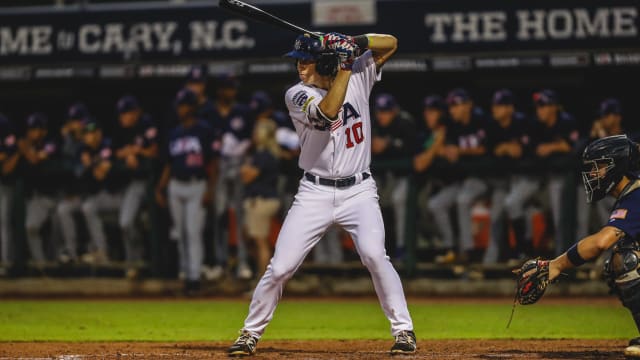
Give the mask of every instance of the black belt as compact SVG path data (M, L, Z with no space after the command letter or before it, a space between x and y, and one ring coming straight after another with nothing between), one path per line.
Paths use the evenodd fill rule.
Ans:
M356 182L356 175L350 177L337 179L328 179L316 176L309 173L305 172L304 177L309 181L316 183L316 177L319 183L317 184L328 186L339 188L348 187L354 185ZM364 172L362 175L362 180L365 180L371 176L369 173Z
M193 175L176 175L172 177L173 179L184 182L189 182L196 181L205 180L205 177L201 176Z

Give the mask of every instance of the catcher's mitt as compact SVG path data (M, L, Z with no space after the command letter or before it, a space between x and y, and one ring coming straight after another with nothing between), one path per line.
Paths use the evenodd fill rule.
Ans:
M544 294L549 282L549 260L532 259L525 262L520 268L513 271L518 277L517 282L516 301L522 305L528 305L536 303Z

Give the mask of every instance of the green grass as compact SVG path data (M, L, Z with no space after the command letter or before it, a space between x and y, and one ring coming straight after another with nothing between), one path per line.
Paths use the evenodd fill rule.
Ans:
M217 301L0 301L0 341L188 341L231 340L236 336L248 309L248 301ZM627 310L619 306L603 304L587 305L538 305L517 308L511 329L504 329L512 307L506 300L504 304L438 304L418 303L410 306L417 334L421 339L558 338L612 339L626 339L637 335L632 319ZM377 303L373 300L342 302L283 301L277 309L274 319L268 328L264 339L389 339L389 325Z

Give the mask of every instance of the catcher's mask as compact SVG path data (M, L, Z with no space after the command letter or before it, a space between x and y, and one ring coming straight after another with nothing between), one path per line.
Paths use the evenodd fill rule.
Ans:
M639 157L638 145L628 139L626 135L617 135L603 138L596 140L587 146L583 154L582 176L587 198L587 202L591 203L603 199L621 180L624 175L635 178L633 171L637 170Z
M316 61L316 70L320 76L336 76L338 65L338 56L332 51L326 50L319 39L308 34L300 35L296 38L293 50L283 56L297 59L295 60Z

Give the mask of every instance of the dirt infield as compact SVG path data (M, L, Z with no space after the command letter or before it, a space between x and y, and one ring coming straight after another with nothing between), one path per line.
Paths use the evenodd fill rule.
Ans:
M419 350L416 355L400 357L404 359L624 359L622 352L627 342L620 340L449 340L428 341L419 339ZM122 342L86 343L43 342L30 343L23 342L0 342L0 359L28 358L70 360L93 359L222 359L227 358L225 350L229 344L218 342L176 343ZM265 341L259 344L256 359L368 359L391 358L388 354L389 341Z

